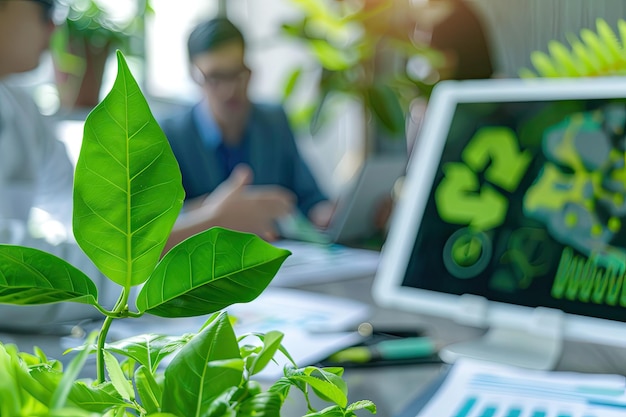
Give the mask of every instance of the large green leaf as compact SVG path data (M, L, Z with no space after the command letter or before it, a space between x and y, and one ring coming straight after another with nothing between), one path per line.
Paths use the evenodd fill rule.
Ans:
M0 245L0 303L7 303L25 305L52 303L62 301L71 301L95 305L97 297L97 289L93 281L82 272L67 262L51 254L32 248L8 245Z
M216 319L193 338L173 359L166 369L164 375L164 384L162 404L162 411L182 416L193 416L204 415L209 408L211 401L228 389L238 385L242 382L243 370L243 362L239 354L239 348L234 331L226 313L221 313Z
M258 296L268 285L290 252L273 246L252 234L232 231L227 229L216 227L191 237L181 243L168 252L147 281L138 295L136 304L139 311L165 317L182 317L203 315L218 311L234 303L249 302Z
M73 226L76 239L81 247L103 273L115 282L127 288L145 281L159 261L166 241L182 206L184 195L179 167L167 140L151 112L122 55L118 51L118 74L111 91L106 97L89 115L85 123L84 136L75 174Z

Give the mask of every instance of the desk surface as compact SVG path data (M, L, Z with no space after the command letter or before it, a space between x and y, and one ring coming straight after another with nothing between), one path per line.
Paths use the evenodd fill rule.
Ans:
M349 400L370 399L376 403L379 416L390 417L399 412L417 395L436 379L442 368L440 364L421 364L370 368L348 368L344 375L349 387ZM626 374L626 350L613 347L571 342L566 341L562 357L557 366L558 370L578 371L583 372ZM432 337L444 344L468 339L483 334L482 330L459 325L445 319L417 315L405 312L374 307L371 321L375 328L378 325L382 327L392 324L409 325L427 329ZM61 357L63 351L75 342L71 337L55 335L46 335L6 334L0 333L0 339L5 343L16 343L23 351L31 351L34 345L41 346L51 357ZM370 293L371 277L361 279L307 286L302 289L339 296L374 304ZM303 416L306 412L304 404L300 396L294 391L293 398L285 404L282 415L289 417Z
M389 417L403 410L406 405L440 375L442 366L435 364L420 364L375 368L346 369L345 375L350 391L349 396L351 400L372 399L378 406L378 415ZM614 373L626 375L626 349L569 341L565 341L563 351L556 370L598 373ZM375 307L371 321L373 325L384 327L391 324L412 325L426 329L431 336L443 344L466 340L480 336L485 330L459 325L449 320ZM374 305L370 290L372 277L356 280L320 285L310 285L302 288L309 290L355 299ZM284 416L295 416L298 409L286 407Z

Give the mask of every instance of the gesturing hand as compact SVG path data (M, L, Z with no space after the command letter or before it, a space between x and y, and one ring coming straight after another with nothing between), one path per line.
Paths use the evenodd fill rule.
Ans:
M235 168L230 176L204 200L203 205L210 207L210 211L216 223L223 227L230 228L236 230L254 233L267 240L275 240L278 236L275 220L290 213L294 210L295 196L288 190L282 187L274 185L255 186L251 185L253 175L249 167L244 165L240 165Z

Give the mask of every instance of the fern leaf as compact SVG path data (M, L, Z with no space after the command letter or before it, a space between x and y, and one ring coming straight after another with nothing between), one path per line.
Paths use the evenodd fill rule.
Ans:
M537 78L538 76L538 74L527 68L521 68L518 73L520 78Z
M622 50L622 54L626 53L625 52L626 44L626 20L624 20L620 19L617 24L618 30L621 40Z
M550 41L548 47L549 52L555 64L559 67L560 71L564 76L571 77L580 76L582 72L582 68L578 64L566 46L557 41Z
M615 33L606 21L600 18L596 22L597 32L600 40L606 47L609 52L613 62L619 61L623 59L623 49Z
M536 51L531 54L531 61L536 69L540 76L545 77L560 77L561 75L553 64L549 56L543 52L539 51Z
M593 54L589 52L585 45L578 38L572 37L570 39L570 43L572 46L572 50L574 55L580 64L583 69L583 75L595 75L601 71L601 66L597 58Z
M567 46L557 41L551 41L548 45L548 54L538 51L531 53L531 59L535 71L524 68L518 72L521 78L533 78L538 76L547 77L578 77L617 75L626 75L626 20L620 19L617 23L619 36L604 19L599 18L596 20L597 34L589 29L582 29L579 37L573 34L567 34L567 39L571 47L571 52Z
M586 28L581 30L580 35L581 38L584 42L586 44L588 53L596 57L600 70L608 68L612 62L610 58L610 51L605 44L601 41L596 33Z

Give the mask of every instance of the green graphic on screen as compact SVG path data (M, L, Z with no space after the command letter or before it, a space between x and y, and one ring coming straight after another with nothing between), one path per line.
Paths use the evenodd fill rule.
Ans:
M621 306L626 306L626 291L621 291L626 271L626 248L610 245L612 240L625 226L622 221L626 214L626 152L613 145L611 135L623 135L626 121L626 110L621 106L607 106L599 110L574 114L546 131L543 138L542 148L547 161L535 182L528 190L524 199L524 210L527 216L543 223L553 238L566 246L552 291L553 297L586 302L616 304L619 297ZM584 257L574 255L570 247L581 253Z
M515 132L505 127L486 127L477 131L464 149L462 155L462 162L449 162L442 167L445 176L434 193L440 218L450 223L469 226L458 231L449 239L444 248L444 263L448 271L454 276L460 279L472 278L482 272L487 266L492 255L490 239L483 233L502 224L509 208L508 198L501 193L495 186L510 192L515 191L524 175L532 158L529 152L520 150ZM479 176L485 177L485 182L480 182Z

